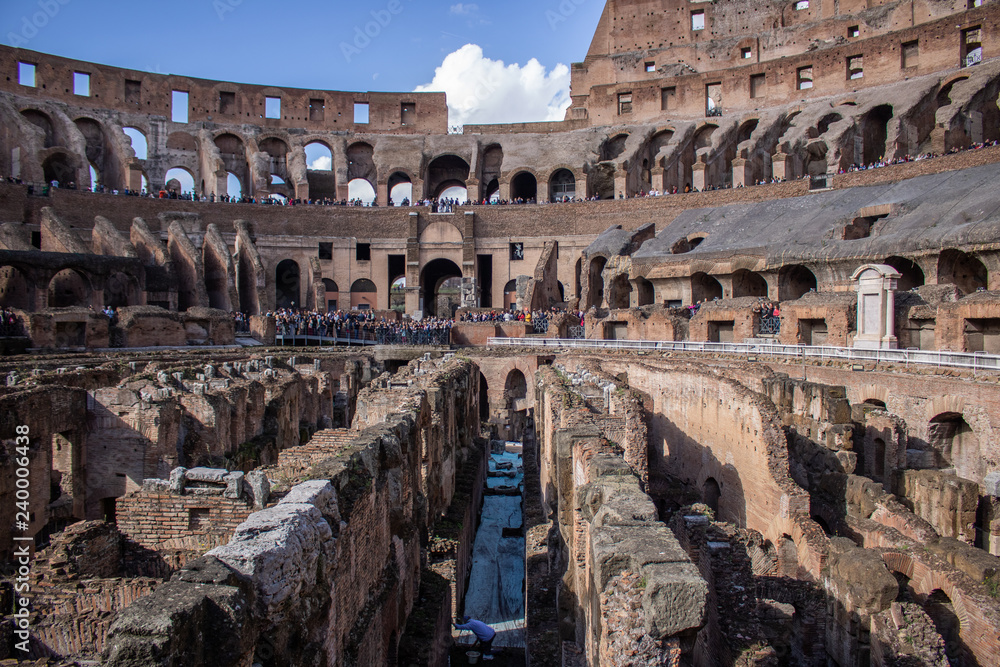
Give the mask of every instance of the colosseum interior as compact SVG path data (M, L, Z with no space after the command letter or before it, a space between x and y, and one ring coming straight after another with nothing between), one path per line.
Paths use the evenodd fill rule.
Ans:
M1000 664L1000 240L1000 6L995 0L608 0L584 61L572 65L572 102L563 121L449 128L445 94L336 92L246 85L127 70L0 46L0 346L1 552L0 664L127 667L296 667L467 664L472 637L452 624L471 614L496 628L495 664L550 666L995 667ZM433 340L368 339L284 323L280 312L362 312L401 327L430 317L455 321ZM472 204L406 206L394 192L402 184L415 205L461 187ZM377 206L341 206L358 178L371 184ZM330 155L330 169L313 169L305 154L318 146ZM534 314L533 320L481 321L497 311ZM197 196L184 197L175 170L190 175Z

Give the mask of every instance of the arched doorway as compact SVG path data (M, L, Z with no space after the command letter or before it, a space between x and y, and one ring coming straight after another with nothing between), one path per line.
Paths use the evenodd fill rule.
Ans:
M899 272L901 276L897 281L897 287L898 291L906 291L925 285L925 276L923 270L913 261L904 257L894 256L886 259L884 263L891 266Z
M333 312L338 310L339 300L339 287L336 282L331 279L323 279L325 298L325 303L327 312Z
M938 456L940 467L954 467L959 477L977 481L981 479L980 469L982 465L978 437L961 413L947 412L935 416L930 422L928 428L928 441Z
M691 276L692 292L692 299L694 303L699 303L703 301L710 301L722 298L723 294L722 286L717 279L703 272L698 272Z
M953 284L967 294L975 293L979 288L986 289L988 285L988 271L984 264L973 255L954 249L946 249L939 255L938 270L938 284Z
M537 181L534 175L528 172L520 172L511 180L511 200L521 200L527 203L533 203L537 197Z
M721 495L721 489L719 483L712 477L708 477L703 486L703 501L715 514L717 519L718 518Z
M570 170L563 168L554 172L550 178L549 183L549 196L551 202L570 200L574 199L576 195L576 182L575 177Z
M807 267L800 265L789 265L782 268L779 273L779 300L782 301L799 299L808 292L816 290L818 285L815 275Z
M377 306L377 287L374 282L368 279L359 279L352 284L351 291L351 308L359 310L374 310Z
M396 171L390 177L387 186L389 193L389 198L392 206L400 206L412 204L412 183L410 177L404 173Z
M288 259L281 262L277 265L275 272L276 308L297 308L303 305L300 299L299 272L299 265L293 260Z
M602 307L604 300L604 284L603 271L608 260L602 256L597 256L591 260L588 274L589 286L587 303L583 309L591 307Z
M758 274L744 269L735 272L732 277L733 289L733 298L748 297L767 297L768 291L766 280Z
M79 307L90 306L91 288L90 282L78 271L71 269L64 269L56 274L51 280L48 287L48 306L52 308Z
M426 264L421 272L420 291L424 315L431 317L451 317L452 312L439 312L438 307L441 306L447 309L452 300L453 283L445 286L445 282L456 278L461 279L462 273L459 267L451 260L440 258L431 261ZM447 302L439 300L439 296L446 296ZM446 294L441 293L443 288L447 290Z
M469 164L463 159L455 155L444 155L432 160L428 166L424 191L433 197L452 196L443 194L450 187L460 187L464 188L469 178L470 170Z
M0 306L11 308L18 308L30 311L34 310L33 295L33 286L19 269L11 266L0 267Z
M524 374L517 368L508 373L505 383L505 389L504 393L508 417L506 428L508 440L521 441L527 422L527 410L523 403L527 395L527 380Z
M505 310L510 310L513 305L517 303L517 291L516 280L510 280L504 285L503 301Z
M488 423L490 416L489 393L488 384L484 374L480 372L479 403L479 415L481 423Z
M116 309L132 305L138 305L140 301L138 280L121 272L116 272L107 279L104 291L104 305Z

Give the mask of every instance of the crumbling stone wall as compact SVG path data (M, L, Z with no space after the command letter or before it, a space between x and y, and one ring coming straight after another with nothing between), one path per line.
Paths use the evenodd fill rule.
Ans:
M421 466L424 447L444 449L444 442L424 442L429 432L439 439L454 433L459 439L448 446L466 450L478 429L477 366L453 359L419 378L426 391L449 389L469 397L471 423L456 423L437 431L420 428L430 420L427 394L417 390L397 399L397 409L382 423L366 426L348 446L331 448L329 457L314 464L308 475L314 479L295 485L277 505L251 515L237 530L233 540L177 574L173 580L120 614L112 627L106 661L107 665L160 665L175 661L188 665L242 665L254 658L278 665L325 664L388 664L395 651L394 642L413 606L421 571L420 536L425 525L424 502L435 490L421 488ZM450 413L456 422L466 416L464 410ZM435 628L437 635L450 631L447 625ZM206 627L218 628L211 636L200 631ZM165 626L154 619L171 618Z

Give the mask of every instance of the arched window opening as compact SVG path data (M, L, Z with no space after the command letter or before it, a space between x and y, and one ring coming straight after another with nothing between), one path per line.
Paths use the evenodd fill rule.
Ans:
M520 172L512 179L511 186L511 200L522 200L530 203L536 201L537 193L537 182L535 176L527 172Z
M175 167L168 170L165 176L166 188L169 192L172 192L178 195L190 193L194 192L194 180L193 176L187 169L179 167Z
M576 198L576 181L575 177L571 171L563 168L554 172L550 178L549 187L549 194L551 202L570 200Z
M605 288L604 284L603 271L607 263L607 259L599 255L591 260L589 271L589 291L587 303L587 308L594 306L599 308L603 306Z
M349 199L353 202L361 202L364 206L369 206L375 201L376 197L375 190L371 183L363 179L354 179L349 182L348 187L348 193Z
M768 287L765 279L758 274L744 269L741 269L733 274L732 280L733 286L733 298L748 297L768 297Z
M721 487L713 477L708 477L703 486L703 503L709 507L716 516L714 517L718 520L721 496Z
M63 153L56 153L46 158L43 164L43 169L44 179L47 184L55 181L64 186L71 182L75 182L76 176L76 171L69 157Z
M953 467L959 477L975 480L981 479L982 462L978 437L961 413L948 412L937 415L930 422L928 428L928 441L936 454L938 467L943 468Z
M355 310L374 310L377 306L377 288L374 282L368 279L359 279L352 284L351 291L351 308Z
M8 308L18 308L30 311L34 310L33 295L33 286L19 269L11 266L0 267L0 306Z
M864 117L861 124L863 147L863 164L874 164L883 158L890 159L895 157L895 151L887 147L888 125L893 116L893 109L891 105L879 105L868 112Z
M404 173L400 172L394 172L390 177L388 183L389 196L392 205L399 206L412 205L412 183L410 177Z
M602 144L601 151L601 161L608 161L616 159L624 152L626 143L629 135L625 134L620 134L607 140Z
M460 303L461 291L460 287L462 274L461 269L451 260L440 258L428 262L422 270L420 287L423 310L426 315L433 317L452 317L455 310Z
M689 238L680 238L672 247L671 254L684 254L692 251L702 244L706 237L704 236L696 236Z
M331 279L323 279L325 295L325 303L327 312L333 312L338 310L339 292L339 287L335 281Z
M227 175L227 193L231 198L240 199L243 195L243 188L240 180L234 173L230 172Z
M42 130L43 135L42 139L44 148L51 148L59 144L56 137L54 126L49 116L43 112L33 109L27 109L21 112L21 115L32 124Z
M703 272L698 272L691 276L692 292L692 299L694 303L698 303L720 299L723 297L723 290L721 284L717 279Z
M517 293L516 280L509 280L504 287L504 308L509 311L513 305L516 304L517 298Z
M638 306L643 307L641 306L653 305L655 302L655 292L653 284L647 279L641 277L636 279L636 283L638 290L637 298Z
M148 151L148 143L145 134L139 129L131 127L126 127L122 129L129 138L136 158L142 160L147 159Z
M86 307L90 305L91 287L87 278L77 271L72 269L64 269L56 274L49 283L48 290L48 304L50 308Z
M885 264L891 266L899 272L901 276L897 281L897 289L900 291L906 291L925 285L925 276L923 270L913 261L905 257L893 256L885 260Z
M394 280L390 287L390 309L395 310L401 313L405 312L406 281L405 277L399 277Z
M313 142L308 144L304 147L306 158L307 169L315 171L331 171L333 167L332 162L332 152L329 146L321 142Z
M468 192L465 186L454 184L444 188L437 197L440 199L457 201L460 204L465 204L468 200Z
M966 294L971 294L980 289L987 289L989 276L987 268L979 259L972 255L955 249L946 249L939 255L938 270L938 284L954 284Z
M304 305L300 299L299 275L300 275L298 263L288 258L278 264L275 271L276 308L300 308Z
M779 300L782 301L799 299L807 293L816 290L818 285L815 275L807 267L800 265L789 265L782 268L779 272Z

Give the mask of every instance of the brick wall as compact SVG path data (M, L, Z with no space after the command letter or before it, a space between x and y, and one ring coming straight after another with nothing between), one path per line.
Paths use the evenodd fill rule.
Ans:
M194 495L177 495L166 492L155 493L144 490L118 498L116 519L119 530L134 542L151 549L185 549L201 554L230 540L235 530L253 512L252 503L246 499L230 499L216 496Z

